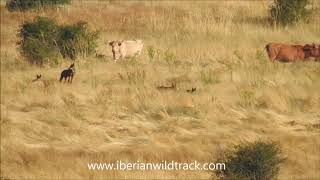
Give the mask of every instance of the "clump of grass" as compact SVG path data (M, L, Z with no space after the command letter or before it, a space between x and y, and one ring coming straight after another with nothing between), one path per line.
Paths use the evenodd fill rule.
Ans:
M127 68L131 66L134 67L138 65L139 63L138 59L136 58L138 57L132 57L128 58L124 59L126 60L120 61L120 64L125 66Z
M167 64L171 65L175 65L179 63L179 61L178 61L176 56L175 53L171 52L170 50L166 50L164 53L164 60L165 60Z
M302 98L292 97L288 99L290 107L294 111L299 111L303 112L308 110L312 108L312 106L311 99L309 98Z
M218 162L225 162L226 169L219 172L215 172L218 174L221 173L223 177L222 179L248 179L252 180L265 179L272 179L276 178L279 172L280 168L280 164L284 162L279 145L273 142L268 142L256 141L251 143L247 142L236 146L225 154L224 160Z
M155 104L155 102L159 102L160 100L159 95L157 91L153 91L147 90L144 88L137 88L132 90L127 91L130 98L128 98L126 97L123 102L124 104L128 109L128 111L134 112L137 113L152 113L150 114L158 113L161 111L162 111L161 105Z
M172 116L185 116L197 118L200 118L201 113L198 109L194 108L186 107L178 105L168 105L170 106L166 106L166 109L165 107L167 113Z
M258 61L259 59L259 63L262 64L266 64L267 60L265 54L262 50L258 50L257 49L256 54L255 56Z
M76 102L76 98L73 94L70 93L66 94L66 95L62 97L63 102L64 100L65 105L71 107L75 107L77 103Z
M150 62L153 61L154 57L155 57L156 51L154 47L153 46L149 46L147 49L148 55Z
M238 67L242 64L240 63L242 60L243 56L237 51L235 51L234 54L237 58L237 59L233 61L235 62L231 62L225 59L221 61L219 61L219 63L224 65L229 72L230 74L230 81L233 82L233 73L236 67Z
M239 60L243 60L243 56L240 52L239 50L235 50L233 53Z
M43 8L52 7L58 5L69 4L70 2L70 0L8 0L6 3L6 8L10 11L23 11L31 9L36 9L38 10Z
M254 92L247 90L242 90L244 91L240 91L239 93L240 99L240 103L239 101L240 106L245 107L243 108L249 107L253 107L255 103L254 94Z
M113 90L110 88L103 88L103 89L99 91L94 99L94 103L97 104L105 105L108 106L110 101L112 100Z
M129 81L129 83L134 84L140 83L144 83L145 80L147 75L145 70L137 68L133 68L133 69L126 72L126 75L120 73L118 74L120 78L120 79Z
M25 94L25 90L26 91L28 86L27 85L26 83L18 81L16 84L17 87L19 92L23 94L24 92Z
M43 87L42 85L44 91L47 93L51 94L55 92L56 90L56 84L55 86L56 79L43 79L45 80L41 80L41 81L43 85Z
M220 82L219 78L218 77L215 72L211 69L206 69L208 70L204 70L200 72L200 78L203 84L216 84Z
M265 87L266 83L266 81L264 79L257 77L254 78L249 82L250 86L254 88L261 88Z

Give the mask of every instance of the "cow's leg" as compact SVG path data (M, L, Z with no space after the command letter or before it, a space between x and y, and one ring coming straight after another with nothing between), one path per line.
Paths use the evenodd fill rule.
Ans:
M276 61L277 57L278 56L274 55L276 53L273 53L269 55L269 57L270 61L274 63Z
M140 56L142 50L139 50L138 52L138 56Z
M277 68L278 67L278 63L276 63L278 57L276 56L272 56L271 55L270 60L272 63L274 68Z
M120 55L119 59L124 60L124 59L126 55L125 53L121 52Z

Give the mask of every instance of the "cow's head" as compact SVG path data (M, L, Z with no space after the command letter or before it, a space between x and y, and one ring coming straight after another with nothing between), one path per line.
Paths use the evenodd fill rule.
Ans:
M320 57L320 44L316 44L312 43L314 44L306 44L303 48L304 51L306 55L306 57Z
M120 52L120 48L123 42L124 41L110 41L109 40L108 45L111 46L114 60L118 60L119 59L121 55Z

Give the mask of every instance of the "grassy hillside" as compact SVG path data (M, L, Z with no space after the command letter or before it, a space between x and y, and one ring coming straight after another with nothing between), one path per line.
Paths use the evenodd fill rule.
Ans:
M283 153L287 158L280 171L279 179L314 179L319 178L320 159L319 155L320 143L320 63L311 61L303 63L285 64L268 62L264 49L267 42L305 43L320 42L320 19L318 15L308 24L302 24L287 28L274 27L268 23L268 7L270 2L237 1L193 2L175 2L91 1L74 1L71 5L39 12L8 12L1 3L1 177L6 178L68 179L135 178L165 178L176 179L198 178L207 179L212 177L212 173L203 171L88 171L87 162L110 162L118 160L157 162L164 160L174 160L183 162L197 160L201 162L212 161L219 158L228 148L243 141L266 140L273 140L280 143ZM58 82L60 72L71 63L65 60L60 65L53 67L46 66L42 67L33 66L24 61L17 48L17 31L24 21L32 20L37 14L56 18L59 23L72 23L82 20L87 21L92 29L100 30L98 53L106 55L105 58L85 58L76 60L76 73L73 84L62 84ZM145 47L141 57L135 59L113 63L110 50L104 42L118 39L143 39ZM159 91L155 88L160 85L171 85L172 81L177 84L177 91ZM31 82L39 72L43 76L41 81ZM198 90L192 94L185 92L195 86ZM156 53L152 60L148 55L148 50Z

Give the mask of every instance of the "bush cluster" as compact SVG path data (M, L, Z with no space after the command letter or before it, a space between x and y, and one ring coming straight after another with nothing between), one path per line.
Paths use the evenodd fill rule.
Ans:
M304 22L308 21L311 15L311 9L306 8L309 3L309 0L274 0L274 4L270 6L270 14L273 20L278 24L286 25L291 24L298 23L296 22L304 21Z
M80 56L85 57L86 55L93 54L97 45L96 40L98 36L97 32L91 32L88 30L87 23L82 21L74 25L70 25L62 26L58 34L57 43L59 47L60 51L60 52L64 58L70 57L68 58L74 59L78 56Z
M96 44L96 40L98 36L97 32L91 32L85 22L81 22L71 25L67 25L61 26L57 24L55 20L50 18L44 17L37 17L35 21L23 24L20 30L19 35L21 38L20 46L22 53L30 62L38 64L42 64L45 62L56 63L59 56L66 58L75 59L80 56L82 57L93 54L97 45Z
M281 156L280 149L278 145L272 142L267 142L258 141L251 143L243 143L245 144L235 146L233 149L226 153L225 159L223 160L225 163L226 169L216 173L222 173L222 176L226 179L246 179L250 180L269 179L273 179L277 177L280 168L280 164L285 160Z
M27 23L23 24L19 34L21 38L20 47L24 56L33 63L39 64L43 64L44 61L56 62L59 54L58 46L56 44L56 32L58 31L59 27L56 22L52 19L42 17L38 17L35 22Z
M49 7L61 4L69 4L70 2L70 0L7 0L6 4L6 8L10 11L24 11L30 9L40 9L45 7Z

